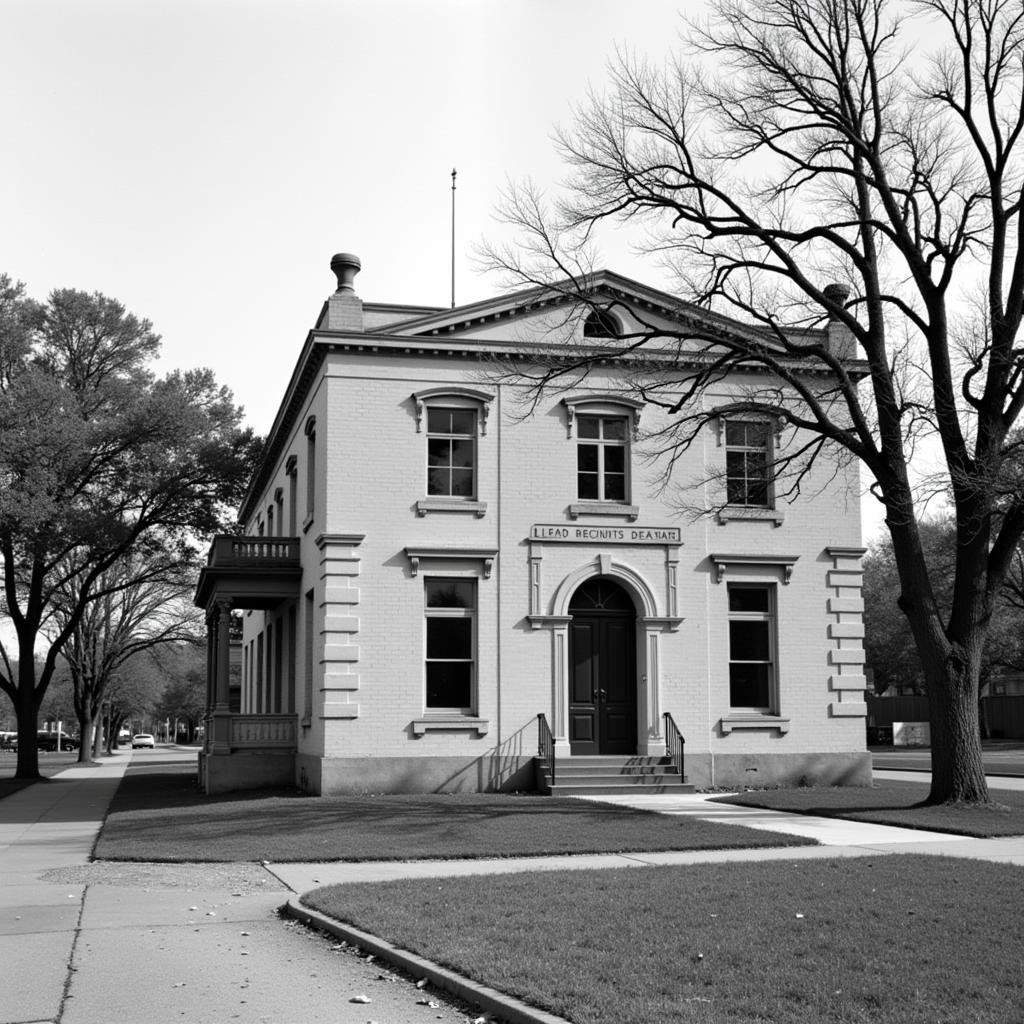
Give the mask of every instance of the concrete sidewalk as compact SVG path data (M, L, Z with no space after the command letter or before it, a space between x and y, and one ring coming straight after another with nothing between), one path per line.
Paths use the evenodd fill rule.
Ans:
M94 841L131 754L121 752L97 767L72 768L0 801L0 1024L95 1024L106 1021L207 1024L364 1024L371 1019L394 1024L416 1024L436 1020L465 1024L477 1015L457 1001L431 990L422 990L381 963L370 962L297 923L279 918L278 910L293 894L261 865L89 863Z
M0 801L0 962L5 966L0 999L3 1021L55 1021L63 1002L86 889L84 884L55 884L44 879L48 872L87 862L110 801L123 774L130 755L120 754L97 766L69 768L48 781L32 785Z
M301 893L320 886L353 882L373 882L404 878L448 877L526 871L635 867L657 865L816 859L900 853L922 853L989 860L1024 865L1024 836L984 839L712 802L721 794L688 794L680 795L600 796L586 799L677 816L690 816L723 824L740 825L770 832L802 836L821 844L814 846L536 857L393 862L275 863L267 866L291 890ZM994 790L999 782L1020 780L992 780Z
M0 990L0 1024L93 1024L108 1020L144 1020L151 1024L176 1022L306 1024L412 1024L437 1019L465 1024L477 1015L472 1009L433 990L419 990L407 979L277 915L278 908L294 895L331 883L498 872L845 857L910 852L976 857L1024 865L1024 838L982 840L717 804L700 795L602 800L814 838L824 845L764 849L458 861L309 864L172 864L90 863L91 850L116 788L133 755L124 751L96 766L73 768L0 801L0 961L5 968ZM992 779L992 788L1022 780Z

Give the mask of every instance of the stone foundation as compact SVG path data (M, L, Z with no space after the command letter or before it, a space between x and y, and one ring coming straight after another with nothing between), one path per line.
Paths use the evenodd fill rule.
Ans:
M201 788L208 795L237 791L281 787L294 787L296 778L295 754L291 752L237 752L229 754L199 754L199 779Z
M872 782L871 759L868 752L829 753L718 754L686 754L685 771L689 782L699 789L732 789L798 786L870 786Z
M417 757L323 758L299 754L296 758L296 769L299 788L306 792L321 795L380 793L441 793L534 790L533 757L528 755L465 757Z

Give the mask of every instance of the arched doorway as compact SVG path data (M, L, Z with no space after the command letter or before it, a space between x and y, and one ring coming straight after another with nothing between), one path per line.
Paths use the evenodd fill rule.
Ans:
M607 577L593 577L579 586L572 596L568 609L571 616L570 641L569 740L572 755L615 754L635 754L637 750L636 644L635 639L636 609L627 591Z

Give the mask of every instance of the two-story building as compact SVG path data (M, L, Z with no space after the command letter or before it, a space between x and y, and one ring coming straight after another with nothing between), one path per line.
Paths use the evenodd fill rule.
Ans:
M858 483L856 466L818 460L794 503L779 500L770 472L777 451L799 440L769 408L736 410L752 381L724 379L701 398L716 415L671 464L646 456L672 414L642 398L637 375L662 374L688 356L678 341L625 361L615 357L537 393L528 378L576 346L600 346L631 330L630 310L676 329L680 303L668 295L605 271L589 279L593 299L614 299L613 313L573 305L556 290L531 289L449 309L362 302L353 287L359 259L342 253L331 261L339 282L303 345L240 513L242 535L216 538L196 594L209 622L209 716L200 771L208 792L289 782L313 793L486 790L567 784L580 766L626 776L657 790L679 767L696 787L725 787L786 782L867 783ZM241 710L228 704L228 624L243 615ZM832 325L816 333L823 344L845 344Z

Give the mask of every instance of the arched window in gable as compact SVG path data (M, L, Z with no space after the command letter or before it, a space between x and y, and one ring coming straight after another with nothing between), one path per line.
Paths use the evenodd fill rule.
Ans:
M583 329L583 337L593 339L608 339L621 337L622 331L622 326L618 317L605 309L593 309L584 320Z

